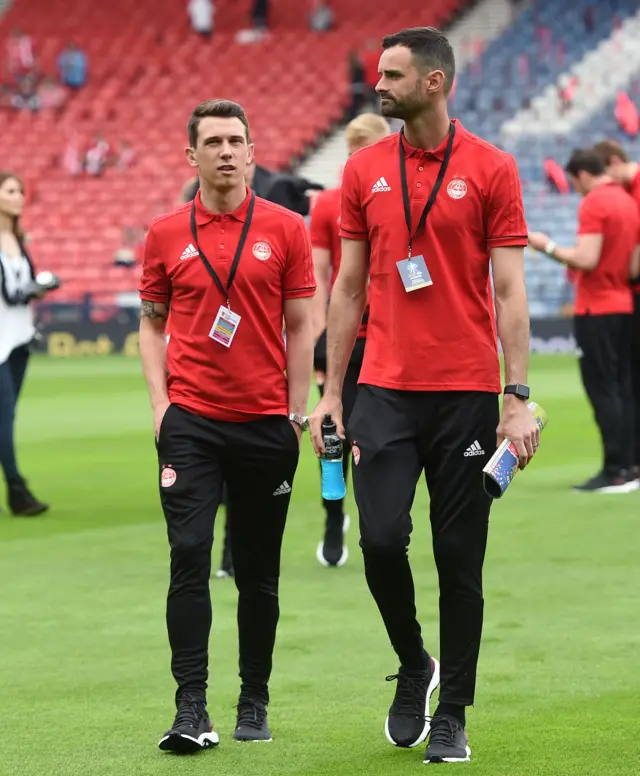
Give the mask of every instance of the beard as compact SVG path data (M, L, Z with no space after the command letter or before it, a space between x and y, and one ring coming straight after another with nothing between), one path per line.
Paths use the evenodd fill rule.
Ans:
M415 115L421 111L422 106L415 100L408 98L400 100L387 96L381 103L380 107L381 113L384 117L400 119L405 121L410 119Z

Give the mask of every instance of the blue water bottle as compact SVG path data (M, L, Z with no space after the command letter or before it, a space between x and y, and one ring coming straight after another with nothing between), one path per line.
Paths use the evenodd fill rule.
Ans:
M339 500L344 498L346 494L346 486L344 478L342 465L343 451L343 443L337 433L337 427L331 416L328 414L324 416L322 427L322 433L325 451L320 460L321 464L321 479L322 497L326 500Z

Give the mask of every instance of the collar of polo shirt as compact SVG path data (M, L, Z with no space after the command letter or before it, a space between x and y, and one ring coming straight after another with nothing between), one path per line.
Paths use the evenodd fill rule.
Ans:
M438 160L443 161L449 138L449 133L437 148L432 150L426 150L415 148L408 143L403 132L403 145L406 157L423 157L427 156ZM456 126L456 132L453 143L453 150L456 150L465 131L458 119L451 119Z
M196 195L195 200L196 222L198 226L203 226L215 220L220 220L223 215L214 213L206 209L202 203L200 189ZM235 211L225 214L228 217L238 221L244 223L247 213L250 200L251 191L247 186L245 200Z

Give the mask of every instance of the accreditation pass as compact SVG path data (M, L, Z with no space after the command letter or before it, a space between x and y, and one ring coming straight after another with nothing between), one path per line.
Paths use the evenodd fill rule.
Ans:
M216 342L228 348L231 346L233 340L238 327L241 320L241 316L235 313L225 306L221 305L210 332L208 336Z

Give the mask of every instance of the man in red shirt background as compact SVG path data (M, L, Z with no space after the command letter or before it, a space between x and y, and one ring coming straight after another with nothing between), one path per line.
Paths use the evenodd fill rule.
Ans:
M631 276L632 290L634 294L634 316L632 338L632 361L631 365L634 402L634 434L635 442L634 465L634 476L640 480L640 244L637 249L632 263ZM619 143L606 140L595 145L594 149L605 164L607 174L614 180L625 187L634 199L640 212L640 163L632 161Z
M211 601L209 587L214 521L222 496L223 480L228 489L231 545L238 591L239 656L241 685L234 739L243 741L272 740L267 721L268 687L279 612L278 593L281 545L305 419L313 357L312 299L315 288L310 242L303 217L258 197L246 187L245 174L254 152L243 107L222 99L198 105L189 122L188 162L198 171L201 187L193 202L153 221L146 238L141 286L140 353L153 409L160 473L160 493L171 550L171 578L166 613L178 710L172 727L161 739L160 748L179 752L194 751L219 743L206 708ZM170 311L170 334L164 328ZM288 333L285 352L283 319Z
M574 247L559 247L545 233L531 233L529 240L531 246L575 271L576 296L574 308L576 341L581 352L580 361L581 377L601 434L604 452L603 470L575 489L588 492L627 493L639 485L632 471L634 450L633 427L629 421L633 413L631 386L631 344L633 301L630 283L631 266L640 233L640 216L633 198L606 174L603 162L594 150L576 150L570 158L566 170L576 191L583 196L578 215L578 242Z
M482 573L491 501L483 489L482 469L504 436L515 443L522 468L528 464L538 443L539 433L526 404L529 345L529 319L524 276L524 248L528 238L515 159L449 120L447 102L456 72L453 51L446 37L433 28L412 28L384 38L377 85L383 116L404 119L404 130L352 155L345 166L342 185L342 261L331 299L328 318L327 376L323 398L311 417L315 452L322 454L321 418L329 412L342 432L341 388L367 299L370 306L365 355L348 432L353 448L353 475L366 577L400 664L395 695L384 726L390 743L413 748L430 736L425 762L456 762L469 760L464 707L473 705L483 617ZM417 483L424 471L429 491L434 556L439 575L441 684L439 704L432 719L428 702L439 682L440 664L425 650L416 613L414 584L407 552L412 527L411 509ZM506 394L499 418L500 368L490 276L492 268L496 294L497 324L505 356Z
M322 396L326 365L326 313L331 290L336 280L341 258L340 218L341 202L341 187L323 191L317 197L311 214L310 231L317 288L314 302L315 312L314 324L316 341L314 364L319 389ZM319 543L316 554L318 561L325 566L342 566L348 559L348 550L342 539L347 528L344 511L344 500L322 500L326 515L323 541ZM349 156L358 150L378 141L390 133L388 122L379 115L365 112L352 120L344 130ZM365 347L367 311L365 311L354 348L347 368L342 393L343 420L346 424L355 403L358 381ZM350 460L350 445L346 441L343 457L343 472L346 481Z

